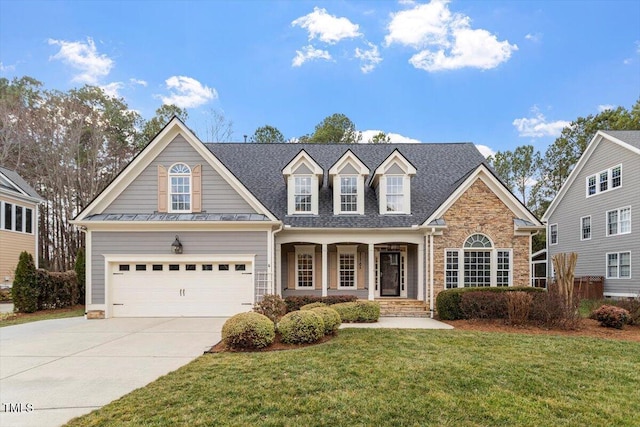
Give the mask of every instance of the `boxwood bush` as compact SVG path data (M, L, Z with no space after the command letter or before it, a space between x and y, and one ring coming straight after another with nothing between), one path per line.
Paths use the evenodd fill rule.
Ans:
M302 311L298 310L287 314L282 318L278 324L278 330L281 335L281 339L283 343L297 344L312 343L317 341L324 336L324 323L321 315L312 310L308 310Z
M380 316L380 304L375 301L354 301L356 302L351 302L335 304L330 306L338 312L343 323L373 323L378 321Z
M322 302L315 302L313 303L307 304L301 307L300 306L300 310L310 310L314 308L321 307L325 307L328 305Z
M334 309L330 307L324 306L320 306L310 309L314 312L318 314L322 317L324 325L324 335L332 335L336 333L339 328L341 324L341 318L338 312Z
M273 343L275 336L275 327L273 322L267 317L261 314L254 312L247 312L234 315L225 322L222 329L222 337L223 341L228 347L236 349L258 349L266 347Z
M500 294L506 292L522 291L523 292L530 292L534 294L547 292L544 289L531 287L488 287L484 288L472 287L470 288L459 288L446 290L439 292L436 301L436 309L440 320L454 320L467 318L461 307L462 295L469 292L483 292L496 293ZM505 310L506 312L506 303Z
M338 303L356 301L357 297L353 295L340 295L321 297L322 296L302 295L300 296L289 296L285 298L285 302L287 306L287 312L290 312L298 310L303 306L312 303L318 302L322 302L328 305L336 304Z
M595 318L600 322L601 326L619 329L622 329L627 322L629 318L629 312L622 308L616 306L610 305L603 305L594 311Z

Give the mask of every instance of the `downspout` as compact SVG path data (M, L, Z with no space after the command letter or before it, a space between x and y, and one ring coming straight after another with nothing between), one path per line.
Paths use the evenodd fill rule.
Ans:
M431 234L429 234L429 247L430 245L429 252L430 259L429 266L429 277L430 299L430 318L434 319L434 279L433 281L434 268L433 264L434 260L433 249L434 245L433 238L433 234L435 231L435 229L431 227Z
M271 283L271 287L270 292L275 295L276 280L276 276L277 272L275 263L276 259L276 245L275 240L276 234L282 231L284 227L284 223L280 222L279 227L275 230L273 230L271 235L272 245L272 251L271 270L272 278Z
M532 247L532 241L533 237L539 234L540 230L536 230L533 234L530 234L530 238L529 247L530 251L529 270L529 286L533 287L535 278L533 276L534 273L533 268L533 263L532 254L533 256ZM546 242L545 245L546 247Z

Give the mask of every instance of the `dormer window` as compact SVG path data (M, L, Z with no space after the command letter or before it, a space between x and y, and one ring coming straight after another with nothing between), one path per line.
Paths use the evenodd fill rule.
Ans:
M322 168L302 149L296 157L287 164L283 170L283 174L287 182L288 196L288 215L318 215L318 206L319 188L322 182L323 172Z
M416 174L416 168L396 149L376 170L370 185L376 187L379 203L379 210L380 214L411 214L411 177Z
M329 172L330 182L333 187L334 215L360 215L364 214L364 186L365 178L369 175L370 171L364 164L350 149L330 168Z
M185 164L181 163L177 163L170 168L169 173L169 196L170 212L191 212L191 169Z

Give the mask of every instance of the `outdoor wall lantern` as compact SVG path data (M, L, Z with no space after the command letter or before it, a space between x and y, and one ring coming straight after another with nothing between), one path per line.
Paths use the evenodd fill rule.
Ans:
M174 254L182 254L183 250L183 246L179 240L178 234L177 236L176 234L174 242L171 245L171 249Z

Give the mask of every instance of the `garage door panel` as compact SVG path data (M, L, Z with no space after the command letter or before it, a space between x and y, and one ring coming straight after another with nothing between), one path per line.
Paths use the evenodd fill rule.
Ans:
M179 270L169 270L167 263L163 264L162 271L154 271L149 264L145 270L136 270L134 262L127 271L121 271L120 264L111 265L111 298L114 317L166 317L189 316L227 316L251 310L254 298L254 282L251 263L243 262L237 264L244 266L244 270L235 271L235 263L224 263L222 270L209 263L192 263L186 262L179 264ZM188 271L186 265L190 266Z

